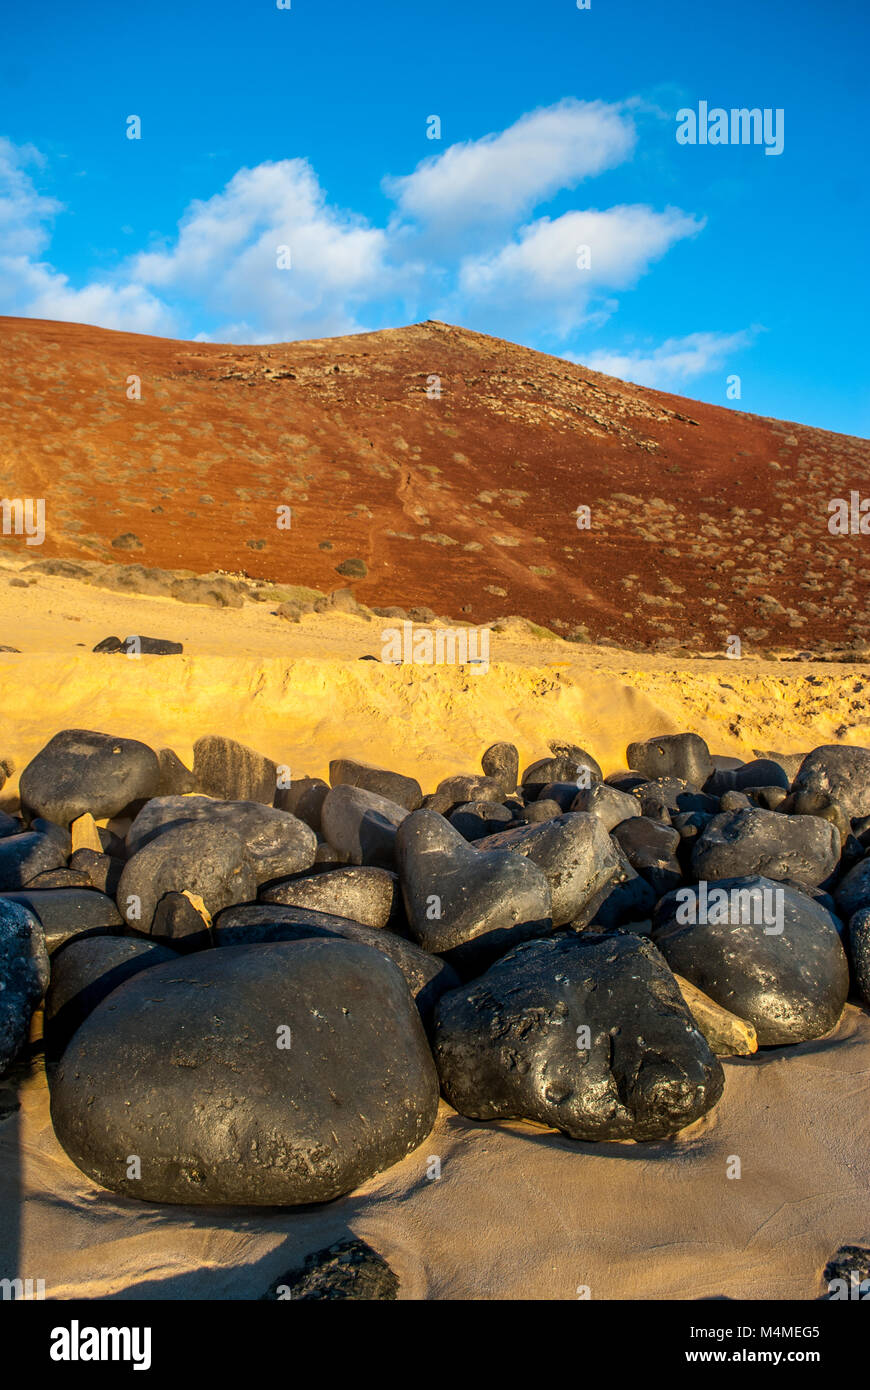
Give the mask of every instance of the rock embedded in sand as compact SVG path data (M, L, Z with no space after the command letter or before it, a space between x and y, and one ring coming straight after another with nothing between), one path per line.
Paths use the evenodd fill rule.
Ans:
M827 821L810 816L787 815L755 808L722 813L713 817L695 843L691 859L692 875L697 881L744 877L757 874L773 880L790 879L810 887L831 883L840 855L840 837L836 828Z
M422 803L422 790L416 779L388 770L347 758L332 760L329 765L330 786L350 785L372 792L403 807L409 811L417 809Z
M396 875L382 868L352 865L306 877L297 877L272 883L261 890L258 896L261 902L313 909L356 921L372 928L383 929L401 908L401 896Z
M66 855L56 840L48 835L30 831L0 839L0 891L12 891L26 887L36 877L52 871L66 867Z
M331 845L353 864L370 864L381 867L389 867L393 864L396 830L410 813L406 808L384 797L354 786L343 785L330 790L323 802L321 813L322 832Z
M200 789L209 796L229 801L250 801L272 806L277 788L277 767L273 761L228 737L207 735L198 739L194 745L194 760L193 775Z
M566 813L540 824L524 825L491 835L476 842L476 849L483 854L504 850L524 856L539 867L547 877L551 892L551 916L554 927L560 927L574 920L604 887L612 883L617 866L617 858L609 835L599 820L589 813Z
M92 649L96 653L105 653L110 654L123 653L132 659L139 655L174 655L183 653L183 644L169 640L136 635L121 639L113 635L102 640Z
M243 841L258 884L308 870L314 861L317 841L312 829L290 813L256 802L226 802L205 796L170 796L151 799L141 810L129 828L126 839L127 855L136 854L143 846L171 829L185 824L202 823L229 826Z
M250 900L256 895L256 877L243 840L226 824L195 821L168 829L133 854L124 867L118 887L117 900L120 910L131 928L146 933L151 931L158 905L164 894L188 889L201 897L212 916L228 905Z
M520 941L552 930L550 885L543 870L515 850L480 851L467 843L439 813L423 808L410 814L399 828L396 839L397 860L410 929L415 939L424 949L444 956L465 975L481 969Z
M382 954L350 941L334 939L233 947L199 953L143 972L110 994L78 1028L61 1059L52 1084L51 1112L57 1138L75 1164L101 1186L145 1201L283 1206L330 1201L405 1157L429 1135L438 1109L438 1081L422 1025L400 970ZM129 1154L139 1157L142 1176L130 1177Z
M809 753L804 759L794 779L792 792L822 792L840 804L849 819L870 814L870 749L837 745L822 745Z
M289 1271L275 1280L262 1298L266 1300L291 1300L295 1302L317 1300L340 1300L391 1301L397 1299L399 1280L385 1260L363 1241L351 1240L339 1243L306 1256L304 1269Z
M24 905L0 898L0 1075L6 1070L27 1038L32 1014L44 995L50 976L50 966L41 923Z
M797 888L756 875L685 887L665 896L655 907L653 937L674 972L680 974L726 1009L756 1027L759 1046L778 1046L820 1038L836 1026L845 1005L849 983L848 966L834 917L819 902Z
M217 946L240 945L321 937L340 937L369 947L389 957L401 970L425 1025L429 1026L435 1004L442 994L459 985L459 977L447 962L390 931L368 927L354 920L309 908L301 908L270 903L256 903L230 907L220 913L214 924L214 939Z
M719 1100L724 1084L724 1072L691 1017L669 968L648 940L628 934L559 935L522 944L472 983L443 997L437 1008L434 1051L445 1098L462 1114L478 1120L525 1119L549 1125L578 1140L651 1140L671 1136L706 1113Z
M70 729L57 733L20 774L20 795L22 806L29 812L65 827L87 811L97 819L115 816L134 802L152 797L156 793L159 782L159 764L156 754L143 743L88 730Z
M663 778L675 778L686 782L696 789L701 789L715 771L706 742L699 736L691 732L672 735L665 735L629 744L627 749L626 758L629 768L634 769L651 780Z
M512 743L498 742L491 745L482 755L481 764L484 775L498 783L504 795L509 795L516 791L519 771L519 756L517 748Z

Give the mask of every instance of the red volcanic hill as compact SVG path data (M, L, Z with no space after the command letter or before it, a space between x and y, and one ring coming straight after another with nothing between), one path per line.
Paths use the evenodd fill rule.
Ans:
M46 538L40 550L14 535L0 536L4 555L97 560L203 572L219 569L328 591L347 583L367 606L427 607L458 622L485 623L507 613L523 615L564 635L645 646L692 645L725 652L727 636L737 633L746 648L860 649L869 639L867 536L829 534L828 502L870 485L870 446L858 439L707 405L629 384L514 344L436 322L336 339L251 347L173 341L64 323L0 318L3 496L46 499ZM590 507L590 529L577 529L577 508ZM276 525L280 506L293 510L290 529ZM142 399L128 399L129 378L138 377Z

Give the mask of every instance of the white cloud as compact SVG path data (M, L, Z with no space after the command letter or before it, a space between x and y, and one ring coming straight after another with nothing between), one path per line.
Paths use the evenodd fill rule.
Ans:
M358 331L355 309L367 302L397 291L407 283L408 268L398 269L390 263L387 232L367 224L363 218L331 208L308 161L293 159L240 170L219 193L205 202L193 202L183 217L174 247L140 254L131 264L132 277L145 285L205 301L211 312L232 317L214 336L233 340L241 330L259 335L261 340ZM289 247L290 266L278 267L278 251Z
M522 305L539 313L545 308L554 333L565 336L589 318L591 301L603 292L629 288L676 242L699 232L705 223L671 207L660 213L649 207L636 205L567 213L556 219L542 218L519 230L517 239L489 254L466 258L460 265L458 283L460 298L479 306L499 307L509 315L516 315ZM588 259L580 248L588 248Z
M571 353L563 354L569 360L582 363L589 368L636 384L659 389L674 389L681 384L711 371L721 369L730 355L750 345L758 328L731 333L699 332L680 338L669 339L654 349L620 353L600 351L583 356Z
M524 215L562 189L573 188L583 180L624 161L633 152L636 130L625 106L568 99L553 106L531 112L500 133L450 146L441 154L426 159L409 176L384 179L384 190L396 201L401 215L434 229L456 231L474 224L503 225Z

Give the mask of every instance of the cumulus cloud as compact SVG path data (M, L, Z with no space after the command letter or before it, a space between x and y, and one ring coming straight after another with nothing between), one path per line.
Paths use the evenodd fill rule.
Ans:
M264 338L357 332L356 310L364 303L400 291L409 282L409 268L392 265L387 233L353 214L331 208L311 166L305 160L293 159L242 169L210 200L193 202L182 218L174 245L137 256L130 266L133 279L159 290L207 302L212 313L231 316L219 335L231 338L250 330Z
M517 314L522 306L538 313L544 308L554 332L564 337L589 319L591 302L605 291L629 288L676 242L699 232L705 223L671 207L660 213L647 206L635 205L567 213L557 219L542 218L521 229L516 239L492 253L466 258L459 268L458 289L462 299L482 308L500 306L506 314Z
M656 348L621 353L604 351L593 352L583 357L570 353L563 354L568 360L580 362L594 370L648 387L663 389L673 389L684 383L711 371L720 369L732 354L750 345L759 329L755 328L732 333L700 332L667 340Z
M475 224L503 225L527 214L534 206L625 160L632 152L637 134L626 106L569 99L528 114L502 132L450 146L444 153L425 159L410 176L384 179L384 189L397 204L400 216L436 230L462 231Z

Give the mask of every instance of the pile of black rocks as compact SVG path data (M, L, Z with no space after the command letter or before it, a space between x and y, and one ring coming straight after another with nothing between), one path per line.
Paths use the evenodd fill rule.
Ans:
M200 738L189 770L172 751L88 730L59 732L21 773L19 814L0 817L0 1071L8 1067L29 1036L31 1017L42 1001L52 1118L59 1141L79 1168L108 1189L150 1201L290 1205L325 1201L347 1192L420 1146L434 1125L440 1096L465 1117L528 1119L584 1141L664 1139L696 1121L716 1105L726 1080L720 1058L817 1039L835 1029L847 1000L870 1001L870 749L838 746L748 762L712 756L697 734L670 735L628 745L626 770L609 775L579 746L558 743L520 775L517 749L503 742L486 749L480 772L450 776L426 796L414 778L345 758L330 764L330 782L304 776L286 787L275 763L228 738Z

